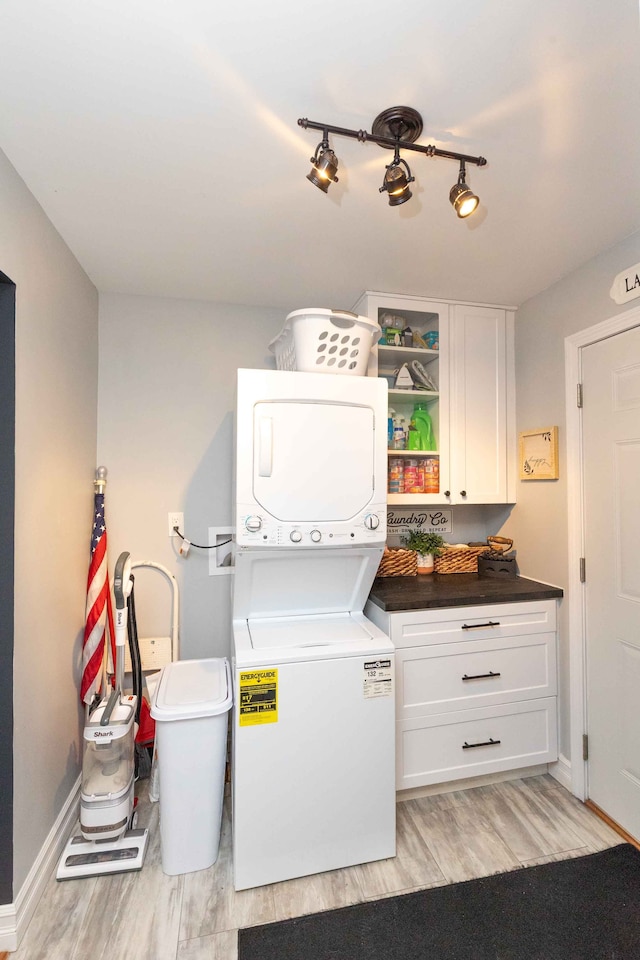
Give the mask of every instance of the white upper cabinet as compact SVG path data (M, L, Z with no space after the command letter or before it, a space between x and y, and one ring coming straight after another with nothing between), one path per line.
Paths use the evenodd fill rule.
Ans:
M513 340L513 309L433 300L428 298L367 292L360 299L353 310L378 322L383 330L393 324L419 334L426 347L378 344L372 352L368 374L387 377L389 388L389 406L398 422L408 429L416 401L426 402L435 438L435 450L396 449L394 442L389 443L390 504L482 504L515 502L515 402ZM404 364L416 362L426 372L435 390L394 389L395 373Z
M450 458L451 502L482 504L515 502L515 395L513 377L513 314L505 309L453 303L450 308Z

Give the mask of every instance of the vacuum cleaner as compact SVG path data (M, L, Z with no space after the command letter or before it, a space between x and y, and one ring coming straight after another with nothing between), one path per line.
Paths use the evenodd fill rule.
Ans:
M140 870L143 866L148 840L148 830L135 828L135 753L136 721L139 687L133 695L124 695L124 669L128 606L133 587L130 554L124 551L117 559L114 574L114 593L116 610L115 639L116 656L115 671L115 686L90 715L83 729L83 755L80 812L80 832L69 840L58 865L56 877L60 880Z

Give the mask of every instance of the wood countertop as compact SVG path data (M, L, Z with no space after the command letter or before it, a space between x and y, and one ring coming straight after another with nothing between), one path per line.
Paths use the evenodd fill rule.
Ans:
M393 577L375 578L368 600L387 612L514 602L544 599L554 599L563 597L563 589L520 577L514 579L481 577L476 573L462 574L436 574L405 577Z

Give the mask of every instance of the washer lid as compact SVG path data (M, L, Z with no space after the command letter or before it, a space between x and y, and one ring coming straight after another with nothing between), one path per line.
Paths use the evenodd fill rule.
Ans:
M362 642L370 644L372 637L371 633L349 615L329 616L308 618L304 617L256 619L247 620L253 649L260 650L266 649L334 647L340 645Z
M361 613L296 617L235 619L233 625L233 646L236 668L241 669L297 663L308 663L320 660L341 660L347 658L364 658L393 657L394 649L391 640L374 624Z
M215 658L202 660L188 660L170 663L163 668L151 709L151 716L158 721L169 721L218 715L229 710L232 702L232 689L228 659Z
M233 619L252 619L341 614L363 610L383 552L383 545L360 545L356 546L294 548L286 546L271 548L239 548L236 552L233 604Z

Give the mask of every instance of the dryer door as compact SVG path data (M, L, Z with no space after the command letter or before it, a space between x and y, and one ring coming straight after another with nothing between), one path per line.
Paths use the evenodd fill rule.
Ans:
M293 522L344 521L354 517L372 501L374 489L374 412L370 407L342 402L297 401L286 400L255 403L254 410L253 492L256 502L275 519Z

